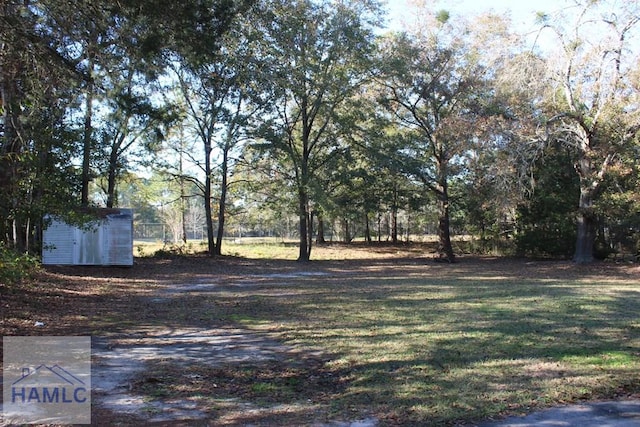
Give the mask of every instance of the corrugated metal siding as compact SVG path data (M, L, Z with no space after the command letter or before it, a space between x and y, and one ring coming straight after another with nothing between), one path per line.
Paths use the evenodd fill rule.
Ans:
M109 265L133 265L133 236L132 217L124 215L118 216L110 216L106 219L107 224L105 228L105 248L104 253L105 255L104 264Z
M75 241L76 237L76 228L52 219L51 223L43 233L43 264L72 264L73 262Z
M69 225L61 221L49 218L52 222L43 233L43 247L42 256L43 264L50 265L102 265L129 266L133 265L133 213L131 209L122 209L115 213L110 212L92 226L81 228Z

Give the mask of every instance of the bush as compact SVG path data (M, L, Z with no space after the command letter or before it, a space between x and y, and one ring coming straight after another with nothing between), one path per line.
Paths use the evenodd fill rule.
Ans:
M32 277L39 268L39 263L37 259L27 254L20 254L0 244L0 284L9 285L19 283L23 280Z
M177 257L184 256L192 252L193 245L190 242L188 245L178 244L164 244L163 248L159 249L154 253L154 257L161 258L173 258Z
M580 193L579 178L573 167L574 162L571 154L565 149L558 145L548 147L544 157L534 166L534 172L536 187L526 203L519 206L517 210L517 218L518 230L516 237L517 250L520 255L562 257L569 258L575 249L576 233L576 219L578 204L578 197Z
M516 236L516 241L518 253L526 256L559 257L569 259L574 251L576 238L575 227L572 222L568 220L562 221L561 220L555 221L548 220L533 227L529 227L522 230L520 234Z

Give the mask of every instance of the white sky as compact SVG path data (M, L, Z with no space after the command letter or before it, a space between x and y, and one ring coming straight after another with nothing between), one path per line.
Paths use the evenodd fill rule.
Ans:
M434 10L440 10L444 9L449 11L453 14L459 13L464 14L476 14L485 11L503 12L511 14L513 25L516 27L530 28L534 26L536 13L537 11L550 12L556 11L567 3L563 0L448 0L441 0L432 2L435 3ZM387 0L391 28L399 27L403 19L410 20L412 7L409 4L409 0Z

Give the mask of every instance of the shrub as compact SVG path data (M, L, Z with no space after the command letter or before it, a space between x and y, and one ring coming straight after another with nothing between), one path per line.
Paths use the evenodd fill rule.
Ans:
M571 154L564 148L558 145L548 147L545 156L537 162L533 172L535 177L536 187L527 202L518 207L517 214L518 232L516 236L517 252L522 255L562 257L569 258L575 249L576 233L576 219L578 204L578 195L580 194L579 179L573 167L574 162Z
M188 253L186 245L173 244L169 245L165 244L162 248L155 251L154 256L158 258L171 258L183 256Z
M27 254L21 254L0 244L0 284L9 285L18 283L25 279L32 277L39 267L39 263L37 259Z

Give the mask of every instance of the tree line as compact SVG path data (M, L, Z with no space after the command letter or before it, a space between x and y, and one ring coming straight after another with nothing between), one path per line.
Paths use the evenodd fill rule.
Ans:
M194 204L203 208L209 254L220 255L228 218L241 212L261 212L272 220L296 212L300 261L310 260L314 242L323 241L326 224L340 222L348 239L356 226L368 241L385 218L392 241L398 239L398 215L404 212L416 218L432 218L438 237L438 254L443 261L456 261L451 229L462 229L485 242L510 242L521 254L570 256L580 264L616 250L637 251L639 234L638 153L640 67L638 47L639 2L569 1L553 11L539 12L530 34L517 33L508 17L488 13L465 17L424 5L416 6L414 19L400 31L384 29L384 10L375 0L191 0L169 4L149 0L93 1L11 0L0 5L0 234L3 245L21 252L38 250L44 214L58 214L72 221L95 206L116 207L143 196L148 178L136 177L136 171L149 170L163 182L156 205L178 206L182 221Z

